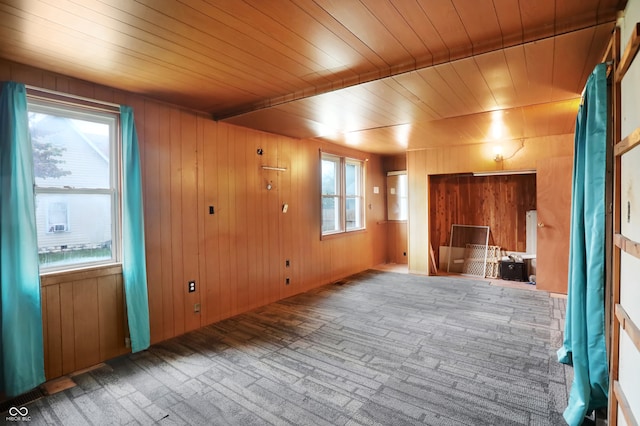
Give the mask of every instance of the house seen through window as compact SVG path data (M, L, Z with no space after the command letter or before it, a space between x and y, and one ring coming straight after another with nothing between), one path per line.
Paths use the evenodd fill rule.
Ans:
M364 178L364 167L362 161L323 153L321 161L322 185L322 234L325 235L365 229L364 210Z
M37 236L40 267L44 270L64 269L116 261L118 257L117 231L118 227L119 205L117 194L118 183L117 140L118 114L29 98L29 127L33 150Z

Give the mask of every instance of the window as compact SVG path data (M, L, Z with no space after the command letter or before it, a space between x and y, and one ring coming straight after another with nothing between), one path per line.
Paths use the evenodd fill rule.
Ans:
M112 243L118 240L119 201L117 194L119 186L117 139L118 114L28 97L29 127L32 141L35 184L36 225L40 266L42 270L56 270L114 262L118 260L118 245Z
M322 235L365 229L364 210L363 182L364 170L362 161L323 153L321 160L322 186Z

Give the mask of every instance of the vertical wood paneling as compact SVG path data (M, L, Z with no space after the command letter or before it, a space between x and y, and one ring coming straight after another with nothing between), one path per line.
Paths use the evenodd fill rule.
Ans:
M220 275L219 221L220 217L219 179L217 163L218 159L218 133L217 124L209 120L200 119L203 125L203 146L199 160L199 168L202 172L203 176L201 193L205 202L205 217L203 231L200 237L204 240L204 253L201 253L201 262L202 300L203 323L209 324L220 319L221 313L219 301L221 280ZM214 215L209 214L209 206L214 206Z
M437 264L439 257L439 246L445 246L449 243L451 224L490 226L490 244L499 246L508 251L524 251L526 247L525 225L526 211L536 209L536 181L535 174L523 175L476 177L452 175L431 176L429 181L430 201L430 241L433 246Z
M172 169L171 164L172 160L171 125L171 110L165 106L161 106L156 126L158 130L158 159L159 169L158 180L161 190L159 195L160 199L157 205L159 210L160 224L159 234L161 251L159 260L162 266L161 284L162 294L162 340L175 336L173 284L174 270L175 266L172 260L173 251L172 230L173 218L172 220L174 195L172 189Z
M181 114L179 110L172 109L170 119L170 133L171 135L170 146L165 148L170 150L171 156L170 168L171 182L170 190L171 198L171 244L173 273L172 276L173 323L174 335L179 335L185 333L185 293L186 283L183 284L184 278L183 248L182 189L182 160L181 137Z
M74 333L75 345L75 360L74 369L82 369L97 364L100 359L100 335L95 331L99 330L99 317L97 279L91 279L72 283L73 299L72 298L73 310Z
M194 305L200 302L200 296L198 254L198 218L197 213L198 209L197 190L197 163L196 154L197 120L195 115L181 111L181 119L182 199L182 242L184 274L181 282L174 284L186 290L188 281L196 280L196 291L185 295L185 332L201 327L200 313L194 312Z
M73 289L73 283L69 282L60 285L60 302L61 322L60 326L61 334L62 362L62 374L66 374L77 370L76 365L75 342L74 304Z
M46 315L43 320L46 323L42 325L48 330L44 344L47 350L45 354L45 372L48 379L57 377L63 375L62 342L61 313L60 286L43 287L42 299L46 301Z
M357 158L365 158L363 153L315 141L293 139L215 122L203 116L122 92L27 67L0 62L0 72L10 73L12 79L55 90L127 104L133 107L140 145L143 186L150 318L153 343L181 334L188 330L332 281L382 262L386 256L386 228L377 223L384 221L384 202L372 193L372 186L384 187L383 161L376 155L368 155L366 184L367 208L367 231L322 241L320 237L320 191L319 152L321 146ZM127 352L124 342L128 332L121 273L85 279L60 279L42 289L47 378L52 379ZM191 278L197 281L197 292L188 294L186 284ZM263 171L261 165L286 167L287 172ZM201 303L201 315L193 312L193 303ZM208 205L215 206L215 215L208 215ZM284 202L290 205L287 214L281 211ZM263 157L256 154L257 148L265 150ZM283 281L287 276L292 280L288 287ZM285 259L291 260L291 267L285 268Z
M145 238L150 324L151 342L161 341L164 334L162 309L163 297L162 278L163 274L162 253L161 212L162 188L160 184L160 166L159 161L160 145L159 134L160 128L158 124L160 120L159 109L155 102L146 102L143 111L134 111L134 117L143 123L145 137L142 162L144 166L143 189L145 216Z
M263 172L267 182L272 183L273 187L271 190L262 189L266 196L266 204L264 213L262 217L266 224L267 233L268 237L265 243L263 254L266 262L265 271L268 271L266 286L266 300L270 303L279 299L282 282L281 278L282 274L279 259L281 258L280 251L280 234L279 211L278 211L280 184L278 171L268 170ZM268 166L278 166L278 137L270 135L265 135L265 153L263 156Z
M463 173L497 170L501 167L505 170L516 170L531 169L535 170L538 159L568 155L572 155L573 147L573 134L550 137L528 139L523 142L523 146L513 157L498 164L493 161L490 147L486 144L413 151L407 152L407 167L411 196L409 200L408 240L409 252L409 271L417 273L428 274L429 243L430 238L429 229L426 224L430 222L428 201L426 196L428 189L426 177L431 175Z
M247 132L243 129L237 129L233 146L233 160L236 177L233 190L234 198L233 208L234 210L232 228L235 234L234 242L235 252L235 262L233 266L237 277L237 291L232 293L232 303L234 312L243 312L249 309L249 265L253 259L249 257L247 224L251 221L251 214L248 210L248 200L251 196L247 186L248 181L247 176L255 173L255 169L251 168L247 160L248 153Z
M118 281L117 274L98 278L97 283L98 321L100 352L100 358L98 361L109 359L119 355L124 344L124 340L123 331L125 326L122 309L124 301L120 298L118 288L122 286Z
M407 154L408 185L411 190L411 195L409 198L409 230L408 234L409 260L409 272L418 273L428 274L429 269L428 264L428 202L427 193L428 189L427 182L427 151L416 151Z
M230 197L229 193L230 179L232 172L230 165L229 152L229 127L217 125L217 162L212 165L216 168L218 175L218 185L216 189L219 207L217 215L218 215L219 232L218 236L219 252L219 277L220 287L218 303L220 307L220 318L226 318L232 315L231 298L231 294L232 288L235 288L235 281L232 269L230 265L232 260L230 255L231 245L230 236L231 216L234 212L230 206ZM207 163L203 167L208 167Z

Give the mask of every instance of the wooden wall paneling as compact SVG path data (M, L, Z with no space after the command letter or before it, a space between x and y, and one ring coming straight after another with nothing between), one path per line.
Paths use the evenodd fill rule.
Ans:
M49 359L50 357L48 344L49 338L48 311L46 289L46 287L41 287L40 292L41 313L42 317L43 348L44 368L45 373L45 377L48 377L49 367ZM53 329L52 332L56 332Z
M271 303L279 299L280 291L283 284L282 275L280 247L280 194L280 172L271 170L264 170L263 173L267 182L272 184L272 190L267 190L265 184L263 191L266 195L266 201L265 210L260 218L265 221L267 225L267 234L265 258L267 263L266 267L269 272L267 283L267 302ZM274 135L266 135L265 140L265 152L264 159L267 166L279 166L278 161L278 137Z
M158 262L161 266L160 287L161 285L161 306L162 332L161 341L176 336L175 330L174 315L175 314L173 285L174 281L174 264L172 260L173 250L173 242L172 238L174 222L172 217L173 211L173 204L180 200L172 190L173 184L172 180L174 176L172 172L172 130L171 109L163 104L159 108L157 125L158 173L157 177L159 190L159 199L156 205L158 209L157 214L159 218L159 231L160 250Z
M247 176L246 185L247 203L246 207L248 215L245 225L247 234L247 249L250 260L248 266L248 289L247 302L250 309L257 307L262 303L264 291L263 287L264 277L263 253L264 243L263 231L264 225L263 220L258 220L258 214L263 211L262 194L263 189L262 156L258 155L258 149L262 148L261 135L257 132L251 132L247 135L245 155L247 166Z
M409 199L409 226L408 239L409 271L413 273L424 274L429 275L428 243L429 239L428 195L427 170L427 150L411 152L407 157L408 185L412 190Z
M62 374L66 374L76 370L75 330L74 315L74 286L73 282L67 282L59 285L60 309L60 321L62 356Z
M266 183L263 176L263 171L261 167L264 163L263 157L257 154L258 149L263 149L263 138L260 133L256 132L250 135L247 139L247 155L249 167L249 175L247 181L247 191L249 195L249 203L247 207L251 213L251 217L247 224L249 251L252 258L249 273L250 290L249 293L249 303L252 308L259 306L264 298L265 291L264 286L266 273L264 261L264 253L266 241L265 236L265 225L264 221L259 219L259 215L264 211L264 193Z
M298 141L293 141L292 146L291 158L289 164L292 184L291 197L287 214L291 215L290 219L293 223L292 230L292 251L290 259L289 273L292 277L294 288L299 292L303 292L306 287L304 270L312 261L305 248L313 244L314 235L309 233L304 232L303 221L312 219L301 215L302 210L304 190L309 183L309 181L304 174L304 170L301 166L304 156L304 142ZM316 193L311 186L307 192L312 193ZM299 237L306 234L308 238L304 240Z
M45 371L47 379L58 377L63 374L62 332L61 315L60 285L54 285L50 286L42 287L42 298L46 307L46 313L43 326L47 331L44 342L45 350Z
M199 253L201 305L201 320L203 326L213 323L216 319L216 310L217 306L215 302L217 298L213 295L219 288L219 283L217 265L218 260L217 249L217 217L215 213L217 207L214 194L217 186L217 175L214 151L216 144L216 123L201 117L198 120L198 136L197 140L198 164L198 194L199 216ZM209 207L213 207L213 214L210 213Z
M99 309L98 299L97 278L73 282L73 312L75 351L75 361L74 370L78 370L84 368L97 364L100 360Z
M196 151L197 209L196 213L198 233L197 232L198 243L197 248L199 269L197 286L200 294L199 299L201 304L200 313L200 319L201 327L210 324L208 320L210 313L207 305L209 286L208 268L206 265L207 254L206 245L206 241L208 229L207 222L209 218L209 204L206 194L205 169L205 142L207 131L207 121L202 117L196 117Z
M200 210L205 217L204 222L200 236L205 246L200 254L200 269L202 312L203 324L210 324L221 319L220 293L221 289L220 266L220 211L222 207L220 203L220 181L218 161L219 131L219 124L207 119L200 119L203 132L202 147L199 151L199 178L199 191L202 195L204 203ZM209 213L209 206L213 207L214 214Z
M227 230L229 242L229 266L231 272L229 282L228 302L231 316L238 313L237 299L241 279L238 269L237 271L240 239L240 231L238 227L238 217L239 213L237 205L239 180L242 173L236 154L237 142L239 131L238 127L231 127L228 133L228 155L229 167L228 190L228 224L229 226Z
M312 234L305 233L303 222L305 220L311 220L311 218L303 218L302 214L303 198L304 188L309 185L309 181L305 179L304 170L301 166L304 156L304 141L293 141L292 145L290 163L290 169L292 186L291 191L291 198L287 212L291 217L293 238L292 241L292 252L288 272L292 277L294 288L299 292L305 291L308 279L304 272L311 273L310 269L304 270L309 264L307 247L311 247L314 238ZM309 235L305 242L298 237L302 235Z
M126 308L124 292L123 278L122 274L116 274L116 293L118 316L117 322L121 325L118 327L119 335L118 340L123 346L120 347L121 354L130 352L130 348L127 348L124 343L125 339L129 339L130 335Z
M451 224L490 226L490 244L499 246L506 250L515 251L526 251L526 211L536 209L536 184L535 175L522 175L477 177L454 175L430 176L430 210L431 228L430 240L435 252L439 254L439 246L447 246L449 242Z
M303 175L304 186L301 188L299 209L300 213L300 221L304 234L308 236L307 242L304 246L304 257L300 266L304 265L305 290L315 287L326 281L322 281L324 263L322 257L323 242L321 238L321 204L320 197L316 196L321 190L321 180L319 146L305 141L302 147L301 157L298 168Z
M371 249L371 258L368 264L363 263L363 269L367 269L371 264L375 265L380 264L385 262L387 257L385 248L388 244L387 231L384 221L386 217L385 189L386 177L383 160L380 156L369 156L367 164L368 174L365 180L365 205L368 231L366 235L368 245ZM373 190L374 187L378 187L379 191L376 195Z
M295 248L294 240L292 214L288 212L283 214L282 208L285 203L290 204L292 201L292 181L291 152L292 144L291 140L279 137L278 142L277 154L278 158L277 163L279 167L286 168L286 171L278 173L279 186L278 191L279 200L277 213L277 218L280 230L279 247L279 251L280 255L276 263L280 272L279 281L280 299L284 298L296 293L297 282L294 286L294 278L291 273L291 269L285 267L285 260L295 256L294 250ZM289 278L289 285L286 284L286 278Z
M524 147L520 149L514 157L499 164L493 161L490 146L485 144L407 151L407 165L409 184L412 189L412 194L409 200L408 240L409 260L409 271L426 275L428 269L428 243L425 239L429 231L426 224L429 219L428 203L422 194L427 194L427 188L426 175L432 175L499 170L503 168L507 170L514 170L535 169L537 160L552 157L573 155L573 136L571 134L534 138L524 140ZM521 146L518 142L514 150Z
M169 189L171 197L171 228L172 280L171 287L173 303L173 335L185 334L185 303L186 283L184 283L183 240L183 219L182 212L183 208L182 197L183 188L182 181L182 165L181 126L181 111L172 108L170 119L170 167L171 185Z
M95 99L95 91L94 89L95 85L86 81L74 79L69 82L69 91L75 95L91 99Z
M44 76L45 72L39 69L30 67L19 63L13 63L10 65L11 71L11 80L23 83L26 85L31 85L36 87L40 87L44 86Z
M181 123L181 143L182 177L181 181L182 187L182 239L183 263L184 267L182 279L177 284L185 295L185 331L195 330L201 326L201 313L194 311L195 305L201 303L200 296L198 254L198 203L197 192L198 188L197 173L197 120L194 115L183 111L180 115ZM192 280L196 281L196 291L191 293L187 293L187 283Z
M144 185L143 192L145 228L145 246L147 270L147 285L150 319L150 337L152 343L162 341L165 334L163 329L164 325L163 289L162 284L163 270L162 255L162 237L161 204L163 189L160 184L160 178L162 166L159 162L159 154L162 150L159 139L160 131L160 117L158 105L153 102L145 102L145 110L135 110L136 120L144 124L144 148L141 153L141 160L144 165L144 172L143 179Z
M117 274L97 278L98 317L100 357L97 362L115 357L127 350L125 346L124 331L125 325L123 311L124 301L122 297L122 281Z
M12 80L17 81L21 81L16 79L12 76L12 68L11 63L8 62L1 58L0 59L0 81L10 81Z
M234 145L236 166L235 171L236 176L234 193L235 197L235 212L234 216L236 233L235 245L236 249L236 258L237 290L235 300L235 312L243 312L248 310L250 306L249 297L250 289L249 272L250 264L255 263L255 257L250 256L248 223L252 221L253 211L250 211L248 199L250 196L248 184L248 176L259 173L250 164L251 157L256 155L255 151L250 154L248 141L249 135L249 130L237 128Z
M256 211L256 220L258 223L259 243L258 256L256 260L259 265L260 274L258 282L256 284L256 302L258 303L268 299L270 274L270 267L268 258L269 252L269 225L266 220L266 216L268 207L268 191L266 187L269 182L270 177L262 168L263 165L268 166L272 159L265 156L268 155L267 135L263 133L256 134L257 146L263 150L263 155L259 157L257 165L257 177L255 189L255 197L258 208Z
M220 318L226 318L232 315L231 298L231 292L235 285L234 275L230 264L231 260L230 254L231 246L230 234L231 216L234 212L230 202L229 188L231 176L233 172L230 164L229 143L229 133L232 131L233 127L221 124L217 125L217 147L216 151L217 155L215 165L217 172L217 190L218 207L216 211L219 232L218 237L219 274L220 286L219 298L217 302L220 308Z
M407 166L407 157L406 153L399 154L390 156L383 156L383 170L385 173L391 171L399 171L406 170Z

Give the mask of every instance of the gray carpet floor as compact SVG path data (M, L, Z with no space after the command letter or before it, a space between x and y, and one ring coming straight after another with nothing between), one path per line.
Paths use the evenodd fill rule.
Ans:
M158 344L143 352L120 357L93 371L74 377L77 386L34 402L28 406L32 424L79 425L127 424L192 425L415 425L561 425L570 371L555 361L555 349L560 345L565 300L551 298L544 292L492 286L486 282L450 277L425 277L369 270L338 283L298 295Z

